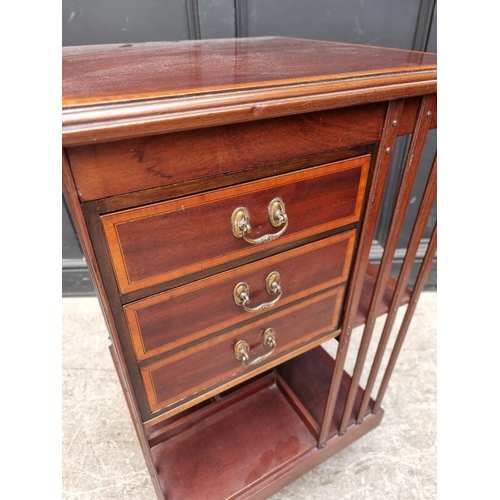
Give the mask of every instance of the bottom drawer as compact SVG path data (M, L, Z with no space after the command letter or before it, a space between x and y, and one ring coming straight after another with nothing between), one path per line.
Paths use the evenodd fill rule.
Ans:
M322 335L333 332L338 326L344 290L344 285L311 298L284 310L277 311L250 324L234 329L229 332L146 366L140 369L150 410L154 412L194 395L199 396L221 386L236 385L246 373L259 367L269 368L278 364L282 355L300 347ZM247 344L246 359L243 353L238 360L234 349L240 340ZM263 345L263 338L275 335L275 344L269 341L267 346ZM240 353L246 350L241 348Z

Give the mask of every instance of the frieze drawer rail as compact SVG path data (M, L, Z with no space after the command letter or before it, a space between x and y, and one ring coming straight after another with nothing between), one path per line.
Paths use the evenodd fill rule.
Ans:
M383 397L436 251L435 226L412 290L408 282L436 192L436 163L434 159L397 280L390 273L428 130L436 128L436 54L318 41L275 37L261 38L69 47L63 49L62 154L63 188L109 329L112 355L157 496L166 499L265 499L380 424ZM379 268L368 260L397 137L412 134ZM343 367L354 327L363 326L354 368L349 375ZM373 364L365 366L376 318L386 315ZM387 364L382 362L399 307L408 305ZM335 359L320 346L330 338L339 341ZM363 368L369 372L365 387L359 386ZM381 369L382 381L375 383Z

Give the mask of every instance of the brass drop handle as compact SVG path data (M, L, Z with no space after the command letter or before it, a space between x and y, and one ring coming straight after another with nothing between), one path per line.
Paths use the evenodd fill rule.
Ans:
M259 357L252 361L249 361L250 357L249 353L250 347L248 343L244 340L239 340L236 344L234 348L234 354L236 359L242 362L242 365L247 366L251 366L260 363L272 355L277 346L276 341L276 331L272 328L267 328L264 332L262 339L262 343L264 347L270 347L273 349L264 355Z
M243 307L244 310L248 312L258 312L269 308L275 305L280 299L283 293L280 283L280 274L274 270L268 276L266 280L266 290L269 295L273 295L277 293L278 295L273 301L264 303L252 308L247 306L250 301L250 288L247 282L241 282L236 285L233 291L233 296L235 303L239 306Z
M268 214L270 223L274 227L279 227L284 225L282 229L276 233L265 235L259 238L253 239L248 236L252 230L250 223L250 215L248 210L244 207L237 208L233 213L231 219L232 230L235 237L244 239L249 243L257 245L273 241L280 237L286 230L288 226L288 219L284 202L281 198L275 198L270 203L268 207Z

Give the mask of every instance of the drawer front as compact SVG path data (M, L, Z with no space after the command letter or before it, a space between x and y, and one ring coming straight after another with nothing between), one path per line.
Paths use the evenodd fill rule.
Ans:
M159 354L259 315L270 309L264 305L275 302L271 307L275 309L312 294L339 284L347 280L355 242L355 231L349 231L241 267L125 306L124 310L126 315L136 356L139 361ZM250 301L244 306L255 310L249 312L235 302L234 293L236 286L242 282L247 284ZM269 293L266 288L266 280L278 273L281 292Z
M269 368L279 362L280 355L315 339L323 334L331 333L337 328L344 290L342 285L300 303L257 320L251 324L243 326L167 358L142 368L141 373L150 410L154 412L194 394L200 395L209 389L226 384L230 381L232 385L238 383L237 374L244 375L254 366L245 366L235 357L235 345L243 339L250 346L248 363L265 356L264 360L257 365ZM270 329L274 329L276 336L276 348L265 347L262 342L264 333Z
M358 158L342 161L232 187L103 216L102 221L114 269L121 292L126 293L184 276L302 238L358 221L361 214L369 166L370 156L366 155ZM247 236L257 240L269 234L283 233L277 239L259 244L252 244L233 234L232 216L240 208L247 209L251 229ZM288 222L274 228L270 223L269 206L277 197L283 201Z

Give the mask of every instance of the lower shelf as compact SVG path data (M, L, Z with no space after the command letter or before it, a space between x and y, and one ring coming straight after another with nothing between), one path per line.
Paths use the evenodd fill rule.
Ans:
M295 479L340 449L378 424L382 414L348 430L345 435L335 437L351 379L344 373L339 399L339 410L335 412L327 448L317 449L317 438L334 361L322 348L318 347L287 362L277 368L218 397L149 430L149 443L165 498L186 500L193 499L264 498ZM325 456L318 462L318 456Z
M375 265L368 263L358 308L355 319L354 327L360 326L366 323L371 299L373 295L374 290L378 275L378 269ZM386 314L389 310L394 294L397 283L395 279L389 276L386 285L383 296L377 312L377 317ZM398 307L407 304L410 300L412 291L407 288L404 291Z
M322 347L317 347L279 366L278 371L293 392L304 406L306 410L317 423L322 422L327 397L335 361ZM338 430L343 414L348 393L351 383L351 378L344 370L328 437L330 438L338 434ZM357 416L363 395L363 390L359 386L349 421L348 426L354 424ZM370 398L365 416L373 412L374 401Z

